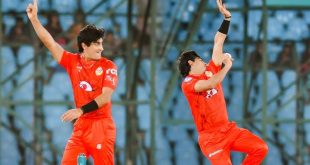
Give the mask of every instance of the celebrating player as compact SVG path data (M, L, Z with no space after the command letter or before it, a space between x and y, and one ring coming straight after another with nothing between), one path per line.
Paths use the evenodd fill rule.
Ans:
M61 116L61 120L66 121L70 121L77 119L74 125L74 129L72 134L66 145L61 164L66 165L77 165L77 155L84 153L87 157L92 156L96 165L107 165L114 164L114 147L116 134L116 130L114 122L112 118L111 109L111 96L116 87L118 82L117 73L117 68L113 62L100 56L103 50L103 43L104 29L100 29L93 25L87 25L81 30L77 38L78 43L79 53L71 53L63 49L52 37L40 22L37 15L38 9L37 0L34 0L32 4L29 4L26 10L28 17L31 22L34 29L39 38L52 54L53 58L66 70L71 80L76 108L69 110Z

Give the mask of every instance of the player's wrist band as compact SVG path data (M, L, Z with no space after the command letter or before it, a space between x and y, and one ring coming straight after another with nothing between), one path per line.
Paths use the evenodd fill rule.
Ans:
M92 100L92 101L82 106L81 109L83 112L83 113L87 113L97 110L99 107L96 101L94 100Z
M227 20L224 19L219 29L218 30L220 33L227 34L229 29L230 23L230 22L231 21Z

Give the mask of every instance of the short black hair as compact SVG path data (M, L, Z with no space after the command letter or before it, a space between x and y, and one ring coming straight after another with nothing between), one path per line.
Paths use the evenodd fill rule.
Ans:
M195 51L190 50L188 51L182 51L179 56L178 61L178 65L180 66L178 66L180 74L184 77L185 77L189 74L191 67L188 62L189 60L193 61L197 58L198 58L202 59L201 58Z
M90 46L91 43L97 41L99 39L104 37L105 31L103 28L98 28L94 25L86 25L80 32L77 38L79 53L83 52L83 50L82 43L87 44L85 45Z

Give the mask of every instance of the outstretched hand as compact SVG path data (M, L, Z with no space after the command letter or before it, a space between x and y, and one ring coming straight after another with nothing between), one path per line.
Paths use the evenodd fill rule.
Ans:
M231 17L231 13L227 10L225 4L223 4L222 0L217 0L217 5L219 10L223 15L225 18L230 18Z
M32 19L37 17L38 8L37 1L38 0L33 0L33 3L28 4L26 11L29 19L31 20Z

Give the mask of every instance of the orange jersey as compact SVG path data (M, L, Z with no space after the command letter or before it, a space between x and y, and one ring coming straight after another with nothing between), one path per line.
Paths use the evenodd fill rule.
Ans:
M93 100L102 93L102 87L108 87L112 89L116 88L118 81L117 72L117 68L115 64L111 61L105 58L101 58L100 60L95 62L92 66L84 66L82 61L81 55L71 53L64 50L61 61L59 62L61 66L63 66L69 75L71 82L73 90L75 103L76 107L79 108ZM106 104L97 110L83 115L82 114L81 118L87 117L88 118L101 118L112 117L111 108L111 102Z
M225 100L224 95L221 84L218 85L214 88L206 91L200 92L195 92L194 85L200 80L207 80L219 71L221 70L221 66L216 66L212 60L206 67L205 74L199 75L189 75L183 80L182 85L182 89L189 103L192 113L198 132L206 131L207 132L211 132L229 123Z

